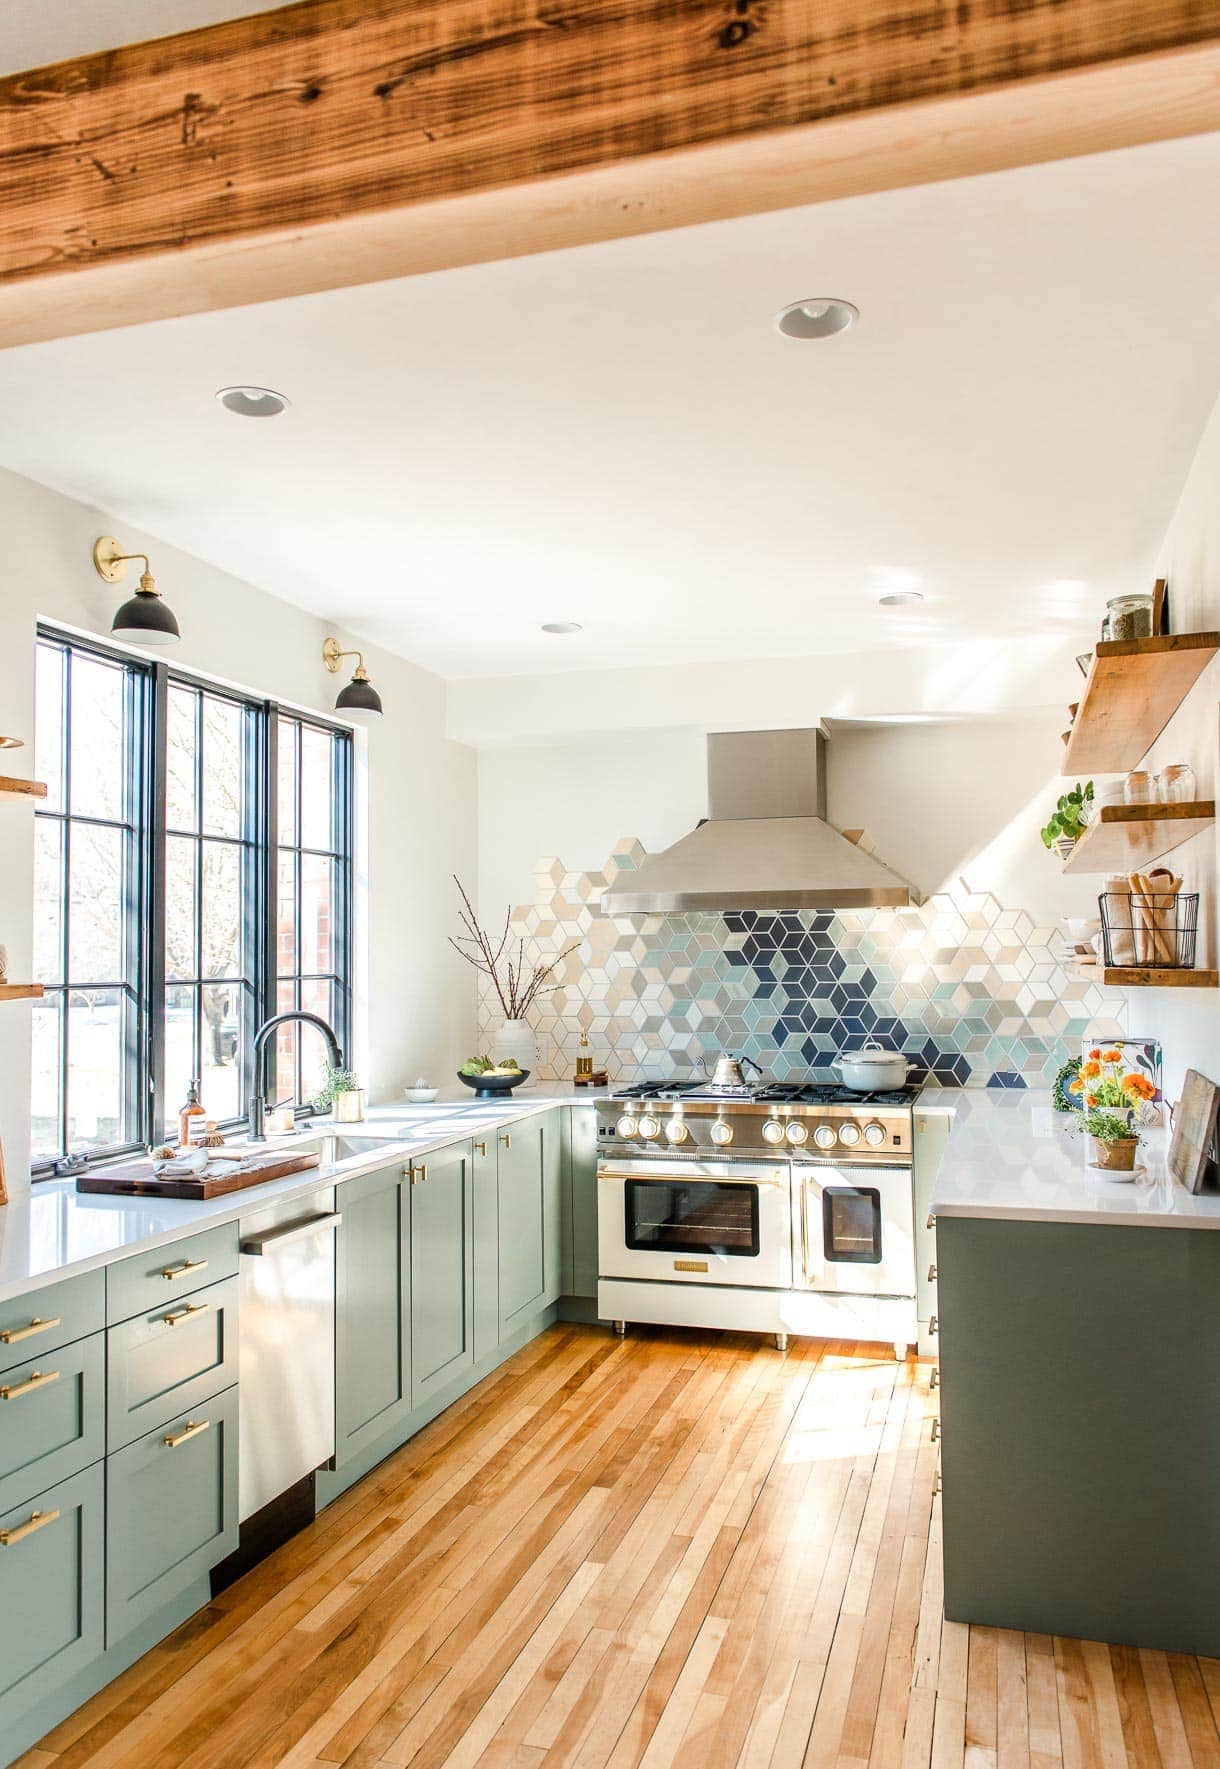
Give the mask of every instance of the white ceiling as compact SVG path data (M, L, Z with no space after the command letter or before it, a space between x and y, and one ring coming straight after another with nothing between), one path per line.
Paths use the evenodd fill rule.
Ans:
M1219 135L26 348L0 356L0 463L103 508L450 677L848 651L957 638L1095 630L1105 596L1150 585L1152 561L1220 381L1220 231L1211 225L1220 178ZM800 345L776 334L771 319L788 300L837 293L860 305L861 324L836 340ZM271 422L234 419L213 402L213 389L242 380L274 386L292 397L291 412ZM911 583L928 597L917 612L879 610L877 594ZM579 637L549 638L538 626L556 618L582 622Z
M0 45L0 76L83 55L268 11L285 4L287 0L3 0L4 27Z

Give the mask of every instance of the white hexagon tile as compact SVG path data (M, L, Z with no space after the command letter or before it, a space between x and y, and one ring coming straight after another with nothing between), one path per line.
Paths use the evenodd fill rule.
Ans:
M646 851L636 839L619 841L601 873L572 873L556 858L538 862L535 904L513 910L511 929L530 962L547 962L566 945L581 944L556 970L556 989L540 998L531 1016L539 1046L538 1078L570 1078L582 1031L587 1032L595 1061L617 1082L688 1075L721 1049L749 1056L778 1080L819 1072L827 1079L833 1056L870 1038L909 1055L915 1075L947 1086L1045 1086L1088 1031L1099 1038L1123 1035L1124 997L1078 977L1061 961L1062 934L962 884L916 908L832 912L752 912L613 918L600 914L600 897L617 874L636 869ZM488 1047L501 1020L494 991L481 991L479 1027Z

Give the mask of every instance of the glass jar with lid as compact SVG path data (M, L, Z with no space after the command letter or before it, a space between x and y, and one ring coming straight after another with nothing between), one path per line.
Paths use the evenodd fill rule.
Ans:
M1167 764L1156 777L1158 801L1162 803L1182 803L1194 801L1196 797L1196 782L1194 772L1187 763Z
M1156 782L1153 774L1143 771L1132 771L1126 778L1123 793L1124 802L1130 805L1141 804L1150 804L1156 802Z
M1152 636L1152 596L1148 594L1132 594L1112 598L1107 603L1108 638L1116 641L1135 640Z

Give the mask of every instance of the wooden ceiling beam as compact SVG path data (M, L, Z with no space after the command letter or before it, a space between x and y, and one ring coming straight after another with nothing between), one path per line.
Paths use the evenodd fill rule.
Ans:
M639 0L304 0L276 11L0 79L0 345L9 345L1129 145L1220 128L1220 0Z

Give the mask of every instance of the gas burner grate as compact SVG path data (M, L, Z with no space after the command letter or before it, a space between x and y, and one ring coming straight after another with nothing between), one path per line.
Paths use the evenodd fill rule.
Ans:
M761 1103L775 1103L813 1105L907 1106L916 1098L920 1090L916 1084L900 1088L865 1091L854 1090L837 1083L773 1083L758 1091L754 1097Z

